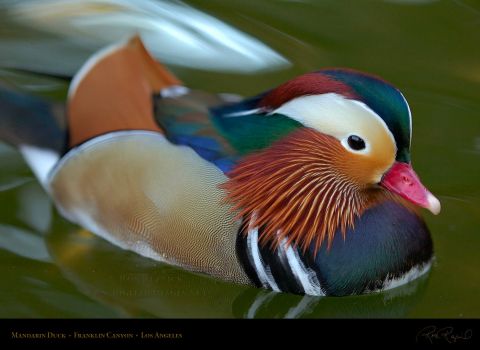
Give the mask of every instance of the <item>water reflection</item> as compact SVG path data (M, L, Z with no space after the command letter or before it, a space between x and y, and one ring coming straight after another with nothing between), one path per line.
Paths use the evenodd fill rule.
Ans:
M255 289L251 289L241 295L234 301L233 310L235 317L258 318L309 318L313 317L336 318L391 318L408 317L409 313L422 298L426 289L428 278L427 274L407 285L381 293L352 297L330 297L298 296L282 293L278 293Z
M44 233L49 230L52 218L52 206L49 199L36 182L32 181L20 185L21 181L15 181L14 176L10 183L19 185L15 192L11 190L17 186L6 189L0 190L3 199L8 200L9 207L3 210L2 215L9 218L0 220L0 248L19 256L42 262L51 262L50 256L45 241Z
M26 183L34 180L25 164L22 159L18 157L18 152L11 147L3 143L0 143L0 162L1 166L0 177L0 192L9 190L20 186Z
M17 255L40 261L48 262L51 260L43 238L33 232L8 225L0 224L0 248L7 250Z
M76 287L64 279L56 266L50 263L20 256L16 254L3 251L0 257L0 274L2 278L2 284L0 290L0 300L2 301L0 309L0 317L23 317L28 318L37 317L112 317L125 316L104 306L76 291ZM16 265L11 265L14 260Z
M275 51L256 39L215 18L182 3L163 0L140 0L136 1L118 0L79 0L67 1L55 0L32 0L19 2L8 0L2 0L0 4L0 9L6 12L9 19L34 29L44 31L52 34L47 36L36 35L26 29L23 38L17 37L14 41L4 40L0 43L0 65L26 68L60 74L73 74L89 55L98 48L126 38L136 33L140 33L149 50L164 63L200 69L219 71L230 71L248 73L277 69L288 66L288 61ZM33 55L37 60L30 60Z
M418 5L429 4L437 1L439 0L383 0L386 2L396 3L401 4L414 5Z

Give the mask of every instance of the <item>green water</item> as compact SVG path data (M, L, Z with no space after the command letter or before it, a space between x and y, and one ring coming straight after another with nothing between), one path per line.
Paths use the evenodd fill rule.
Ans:
M59 216L19 155L12 149L0 143L0 317L480 317L480 231L480 4L476 1L230 1L216 0L208 2L197 0L189 4L226 22L262 41L291 62L291 67L266 73L247 74L208 72L189 68L171 67L188 86L206 90L250 95L271 87L298 74L328 66L346 66L377 74L397 85L408 99L413 113L413 163L423 182L442 201L442 212L437 218L425 212L426 221L431 230L435 247L436 261L430 274L416 282L386 293L355 297L335 298L318 298L274 293L263 290L230 284L185 272L122 250L67 222ZM34 93L57 98L65 94L66 85L64 81L0 70L0 80ZM5 12L0 12L0 43L12 42L31 30L10 20ZM46 36L40 32L31 33L32 38ZM0 60L6 51L0 51Z

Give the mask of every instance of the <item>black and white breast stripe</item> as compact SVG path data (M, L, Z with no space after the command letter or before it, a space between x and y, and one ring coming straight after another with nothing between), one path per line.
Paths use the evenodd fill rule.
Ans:
M286 246L286 242L284 240L277 249L273 250L267 245L262 247L258 242L259 228L251 228L247 235L240 233L237 239L237 254L244 268L252 282L258 287L264 287L279 292L288 292L298 294L305 294L319 296L325 295L316 272L312 269L307 267L301 257L296 248Z
M247 232L239 232L237 239L237 256L245 271L256 286L278 291L317 296L331 295L336 296L355 295L392 289L408 283L427 273L432 265L433 246L428 229L423 220L416 214L400 204L392 201L386 201L367 210L355 223L355 233L351 227L344 237L340 234L336 234L330 247L323 246L315 256L310 249L304 252L298 248L286 245L285 239L275 250L268 244L263 246L257 242L263 228L250 226Z

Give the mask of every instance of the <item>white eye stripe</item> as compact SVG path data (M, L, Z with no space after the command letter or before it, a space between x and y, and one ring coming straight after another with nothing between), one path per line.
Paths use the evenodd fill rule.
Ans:
M390 137L394 144L396 145L395 139L392 133L383 119L369 107L364 103L359 101L352 100L352 102L363 108L371 114L383 127L385 131Z
M285 115L301 123L306 127L310 127L323 133L333 136L339 140L348 151L353 151L348 145L348 137L352 135L357 135L365 141L366 147L362 153L367 154L372 151L371 145L375 138L377 140L380 134L387 135L394 147L396 147L394 138L383 119L364 103L362 102L346 98L341 95L333 93L303 96L291 100L272 112Z

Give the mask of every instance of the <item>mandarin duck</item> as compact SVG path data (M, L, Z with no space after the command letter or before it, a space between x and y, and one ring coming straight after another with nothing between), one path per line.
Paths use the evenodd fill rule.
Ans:
M0 91L0 138L16 147L53 201L62 216L118 246L156 260L232 282L299 294L340 296L367 293L394 288L425 274L431 266L433 255L431 235L417 207L428 208L434 215L440 212L440 203L422 184L411 166L410 152L412 131L412 119L408 103L400 91L389 83L375 76L349 69L331 68L301 75L255 97L243 99L230 95L208 93L187 88L146 50L138 36L125 42L109 47L92 56L71 80L65 108L3 87Z

